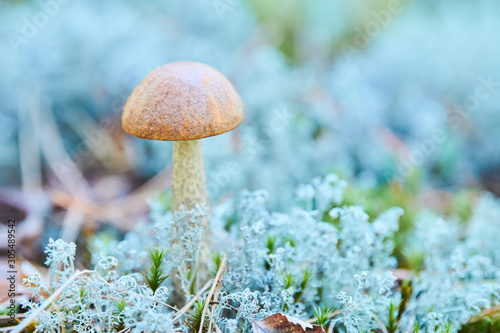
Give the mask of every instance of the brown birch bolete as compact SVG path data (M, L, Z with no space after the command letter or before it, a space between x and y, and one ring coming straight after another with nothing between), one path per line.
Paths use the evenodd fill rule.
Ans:
M168 63L154 70L135 88L128 99L123 111L122 122L123 129L128 133L137 137L152 140L174 141L172 177L172 200L173 210L178 211L182 205L186 211L192 209L198 204L206 203L206 182L201 143L200 139L225 133L235 128L242 122L244 115L242 102L234 87L224 75L208 65L187 61ZM204 231L200 256L201 263L209 259L210 231L208 218L203 218Z

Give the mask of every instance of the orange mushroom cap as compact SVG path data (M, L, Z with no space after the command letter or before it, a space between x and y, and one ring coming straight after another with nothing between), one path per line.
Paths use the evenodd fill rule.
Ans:
M156 69L147 76L134 90L129 97L123 111L122 120L122 127L127 133L144 139L169 141L188 140L194 140L217 135L230 131L239 125L245 116L242 102L234 87L226 77L215 69L205 64L188 61L181 61L167 64Z

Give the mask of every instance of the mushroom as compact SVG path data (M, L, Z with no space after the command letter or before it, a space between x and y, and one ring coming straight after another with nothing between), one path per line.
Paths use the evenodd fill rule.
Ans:
M132 92L125 105L122 118L122 127L128 133L137 137L152 140L174 141L172 177L172 199L173 211L179 211L182 205L186 211L192 209L198 204L207 203L206 194L206 183L201 143L200 139L225 133L237 127L244 119L244 111L240 97L231 83L223 74L211 67L201 63L186 61L180 61L167 64L156 69L147 76ZM200 263L207 259L210 242L210 231L208 218L203 219L204 232L200 257Z

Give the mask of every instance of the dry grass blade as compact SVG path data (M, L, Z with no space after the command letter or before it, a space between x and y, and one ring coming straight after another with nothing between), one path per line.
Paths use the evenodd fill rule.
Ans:
M26 314L24 313L17 313L16 316L16 318L22 318L26 317ZM8 315L0 315L0 320L10 319L10 316Z
M42 190L42 170L40 154L39 139L40 125L39 94L36 90L27 106L23 104L26 102L19 102L19 111L18 115L19 119L19 134L18 138L19 142L19 158L22 186L23 190ZM23 96L25 100L27 100L27 96Z
M37 318L38 314L52 303L66 287L72 283L76 278L82 275L87 274L95 272L91 270L85 270L83 271L78 271L74 274L46 300L34 311L10 332L13 333L19 333L27 327L31 322Z
M50 167L63 186L71 193L75 196L82 196L87 199L91 193L90 187L82 173L71 157L68 154L65 149L51 109L47 106L43 111L41 119L43 119L45 123L39 125L47 129L41 137L41 145L42 151Z
M173 323L177 322L182 315L186 313L186 312L193 304L210 286L212 282L210 279L198 292L186 305L177 312L173 319Z
M219 267L219 270L223 269L218 281L217 285L217 289L215 291L214 298L214 302L218 302L218 298L222 284L222 280L224 273L224 269L226 268L222 268L222 264L221 262L221 267ZM213 322L213 317L212 315L209 323L208 332L209 333L211 332L211 330ZM223 259L224 260L225 258L225 254ZM207 303L209 303L208 301Z
M109 283L102 278L96 271L92 270L85 270L81 271L77 271L60 287L46 300L34 311L18 325L14 327L10 327L7 329L12 329L11 333L19 333L23 330L32 322L36 319L39 313L49 306L53 306L54 301L64 289L70 285L74 280L80 276L87 274L94 274L94 276L109 286ZM125 293L132 294L142 297L146 297L146 296L124 290L117 289L117 290ZM159 302L161 304L171 308L176 311L178 310L164 302ZM102 297L105 298L111 298L109 297ZM206 284L209 285L209 283Z
M497 305L490 308L483 309L480 313L473 317L467 322L471 323L479 321L484 319L488 317L496 317L500 316L500 305Z
M129 170L130 166L123 151L113 137L111 126L103 126L96 121L86 108L81 107L77 111L64 114L64 120L80 138L86 145L87 148L104 167L110 171L115 172L123 172Z
M62 226L60 237L62 239L66 242L75 242L78 236L85 221L85 215L78 210L74 209L70 206L65 215Z
M384 333L388 333L388 332L385 326L381 321L378 316L374 313L372 313L372 316L375 320L379 326L382 332Z
M126 328L122 330L116 333L124 333L132 331L131 330L131 328Z
M218 270L211 288L207 297L201 318L204 320L210 301L221 276L224 269L225 269L226 259L226 254L224 254L222 258L220 266ZM202 333L203 329L203 325L200 325L200 328L198 333ZM209 325L209 328L208 333L210 333L211 328Z
M96 221L103 223L110 223L119 230L128 231L132 230L135 226L136 221L134 216L142 212L146 212L148 208L147 199L159 190L169 186L171 179L171 170L165 169L152 178L142 186L135 190L124 198L114 199L108 201L97 203L84 196L80 196L73 193L67 193L63 191L55 189L50 191L51 199L56 205L65 209L72 209L79 212Z
M222 333L222 332L218 325L216 323L215 325L215 329L217 333Z
M333 329L335 325L334 326L334 321L331 321L328 327L328 329L327 333L333 333Z

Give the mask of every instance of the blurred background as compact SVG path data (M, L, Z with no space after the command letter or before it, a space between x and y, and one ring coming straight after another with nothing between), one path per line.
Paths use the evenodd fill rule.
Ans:
M123 232L132 229L148 211L147 198L169 201L172 143L139 139L125 134L121 128L121 111L131 90L152 70L171 61L188 60L209 64L227 76L239 92L245 107L245 120L234 132L203 140L208 191L212 205L245 189L264 189L270 192L270 209L288 211L298 185L335 171L360 189L346 194L359 202L369 197L386 198L410 212L418 205L445 211L459 201L466 215L473 189L483 189L500 194L500 58L500 2L493 0L419 0L302 0L82 1L70 0L0 1L0 217L5 225L7 218L17 218L20 250L25 257L37 258L48 237L61 237L70 242L104 227ZM417 187L419 198L408 201L406 196Z

